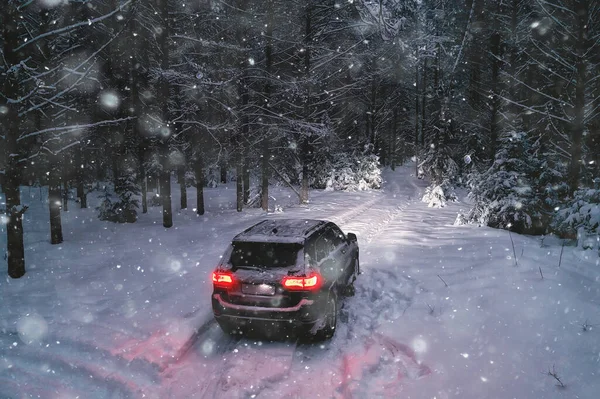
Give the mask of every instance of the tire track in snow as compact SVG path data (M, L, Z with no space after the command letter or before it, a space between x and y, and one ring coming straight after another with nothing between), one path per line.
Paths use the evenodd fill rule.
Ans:
M365 213L378 203L382 201L385 197L379 194L377 197L369 201L342 213L337 215L330 216L329 220L337 224L338 225L342 225L348 223L352 219L357 217Z
M135 398L152 391L159 381L158 370L151 365L140 361L133 363L94 346L55 336L46 337L42 343L22 344L13 345L11 335L0 338L0 345L9 350L1 354L5 367L9 374L28 375L27 380L34 390L45 386L49 388L41 398L52 397L50 390L60 396L76 394L80 397L93 398L115 397L122 398Z
M331 342L318 345L301 345L294 358L293 371L294 379L307 381L312 389L315 383L323 387L322 394L326 397L336 397L351 398L356 394L360 397L370 397L377 393L389 398L395 398L404 378L418 379L430 374L430 369L417 361L415 354L409 346L381 335L377 331L384 322L393 322L401 318L408 307L412 304L413 298L422 289L418 282L406 276L368 266L371 262L361 262L363 272L356 282L356 293L354 297L346 298L342 305L337 332ZM346 212L348 221L353 215L360 215L372 209L369 220L376 223L370 223L366 229L353 228L359 238L364 240L361 246L361 253L366 253L377 238L388 228L389 224L401 218L420 190L409 176L405 185L413 187L415 192L408 195L390 210L373 209L374 204L383 202L388 196L382 196L360 206L359 212ZM287 389L287 397L302 397L302 381L297 381L292 389ZM360 387L365 387L368 382L369 389L365 391Z
M192 375L205 367L209 370L208 377L197 382L197 386L186 393L189 397L210 399L215 398L241 398L256 397L264 390L279 383L287 378L296 347L295 342L280 342L256 341L246 338L235 338L226 336L230 341L221 348L210 353L199 353L195 351L190 351L189 355L195 371L191 369L189 362L183 362L170 369L167 378L173 380L167 385L176 386L178 381L189 381L188 375ZM164 397L170 397L175 392L162 392ZM192 354L197 355L196 359L191 358Z

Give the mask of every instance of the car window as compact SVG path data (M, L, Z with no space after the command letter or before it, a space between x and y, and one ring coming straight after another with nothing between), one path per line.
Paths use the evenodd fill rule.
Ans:
M317 259L316 250L316 242L318 237L314 237L307 240L307 241L304 248L305 259L305 263L310 264Z
M326 233L320 235L316 241L315 245L316 253L316 260L317 262L321 262L322 260L328 256L332 249L329 241L326 237Z
M340 229L335 226L331 225L333 226L330 226L330 230L328 232L330 233L328 237L330 238L334 246L334 247L338 247L346 242L346 238Z
M298 252L301 246L297 244L240 242L233 243L233 248L230 259L230 263L235 267L251 266L256 267L273 268L291 266L295 264Z

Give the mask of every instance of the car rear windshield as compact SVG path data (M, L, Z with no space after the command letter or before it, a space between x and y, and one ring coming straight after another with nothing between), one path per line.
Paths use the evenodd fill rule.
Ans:
M279 243L234 242L230 261L233 267L242 267L246 266L268 268L274 268L290 266L296 264L297 254L301 247L299 244Z

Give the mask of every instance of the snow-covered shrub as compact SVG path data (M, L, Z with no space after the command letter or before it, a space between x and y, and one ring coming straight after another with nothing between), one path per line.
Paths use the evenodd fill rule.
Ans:
M361 191L381 188L382 181L381 172L381 167L379 161L379 157L371 152L372 146L365 146L364 152L355 152L351 154L345 153L340 153L335 156L324 187L329 190L356 191Z
M458 213L457 218L456 218L454 223L452 224L455 226L460 226L468 224L469 222L466 216L466 215L461 212L462 213Z
M439 208L445 207L447 202L455 202L459 200L454 190L454 188L447 179L446 181L439 185L432 185L427 188L425 194L422 199L423 202L428 203L428 207Z
M580 244L585 241L590 237L596 237L600 235L600 189L596 188L590 188L588 189L582 189L575 192L572 200L568 202L565 208L558 211L555 216L553 226L559 234L568 237L577 238Z
M457 201L457 197L454 191L454 184L459 175L460 171L457 164L450 154L450 149L445 145L439 145L431 144L429 150L426 154L424 159L419 165L419 178L427 177L431 183L421 201L428 203L428 207L440 208L445 206L447 201Z
M147 201L148 206L155 207L163 206L162 205L162 199L160 196L160 194L152 192L153 193L149 193L149 195Z
M437 146L432 144L424 159L419 166L423 173L430 181L434 186L438 186L445 182L452 183L458 176L460 171L457 164L450 154L450 149L444 145Z
M255 187L251 187L246 206L250 208L260 208L261 206L261 202L262 188L259 186L253 186Z
M128 170L123 175L118 178L115 188L115 193L117 197L116 202L106 186L103 193L100 197L102 200L100 205L97 209L99 213L98 215L99 219L119 223L134 223L137 219L137 208L139 208L139 201L137 197L140 193L139 189L136 182L136 177L132 170Z
M207 176L206 183L207 187L211 188L215 188L218 187L218 183L219 181L217 175L213 173L209 173L208 178Z
M481 174L474 174L470 180L471 190L469 197L474 201L474 206L466 217L469 222L497 228L510 229L520 233L529 232L535 232L541 228L541 202L533 185L534 175L537 171L539 163L532 150L532 146L526 133L520 132L510 132L501 136L500 145L494 163L488 170Z
M108 186L104 186L102 193L99 197L101 200L100 205L96 209L98 212L98 219L108 221L113 221L112 219L114 215L114 208L113 197Z
M194 171L188 170L186 170L184 174L184 179L186 187L196 187L196 177Z

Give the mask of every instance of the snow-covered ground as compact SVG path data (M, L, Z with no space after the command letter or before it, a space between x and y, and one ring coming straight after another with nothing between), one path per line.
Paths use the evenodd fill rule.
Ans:
M173 229L162 228L160 208L153 208L134 225L119 225L97 221L95 209L74 209L63 214L64 244L55 247L48 243L47 206L38 189L23 189L24 202L31 206L26 215L27 276L18 280L0 277L0 398L307 398L597 398L600 391L600 323L600 264L596 254L565 247L559 269L560 241L512 235L518 263L516 267L509 232L471 226L452 226L458 211L467 205L460 203L433 210L419 200L426 185L412 176L413 166L385 173L384 189L378 192L313 192L309 206L292 205L296 199L284 189L275 189L275 201L285 212L265 214L258 210L234 211L234 186L207 189L207 215L198 218L192 209L177 212ZM345 300L336 334L332 340L318 345L227 338L212 321L209 275L229 240L240 231L266 217L328 218L359 237L362 274L356 282L356 295ZM554 371L566 387L562 389L548 371ZM5 231L0 232L0 248L5 248ZM194 191L189 189L190 204L195 204ZM0 271L6 268L5 260L0 257Z

